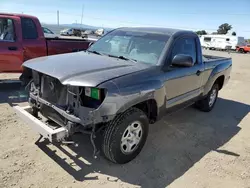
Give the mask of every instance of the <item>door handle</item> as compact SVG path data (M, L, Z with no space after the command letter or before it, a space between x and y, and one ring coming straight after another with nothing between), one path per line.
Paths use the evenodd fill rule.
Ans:
M197 77L198 76L203 72L200 70L198 70L196 73Z
M17 47L13 46L7 48L12 51L17 51L19 49Z

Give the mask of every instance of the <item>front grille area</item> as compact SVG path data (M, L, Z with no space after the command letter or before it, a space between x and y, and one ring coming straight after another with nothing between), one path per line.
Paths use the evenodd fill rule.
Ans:
M54 104L58 106L64 107L66 105L67 93L67 86L62 85L59 80L56 79L52 77L46 75L42 75L41 86L41 97L49 102Z

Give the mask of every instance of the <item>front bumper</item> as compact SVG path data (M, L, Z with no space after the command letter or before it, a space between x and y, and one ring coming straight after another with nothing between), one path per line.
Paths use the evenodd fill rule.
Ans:
M66 137L68 136L68 131L66 128L62 127L61 127L54 129L51 128L40 120L35 117L31 114L32 107L28 106L24 107L16 106L14 106L14 109L19 117L27 123L33 130L41 135L45 138L46 138L51 142L58 141L56 142L61 141Z
M80 117L78 117L72 114L68 113L64 110L58 107L42 98L38 96L31 93L30 94L30 99L32 99L38 103L45 105L56 112L61 117L65 119L65 120L75 124L79 124L85 127L87 127L91 125L93 125L94 122L97 123L103 122L101 117L96 114L98 114L96 110L91 108L84 107L83 109L84 109L80 115Z
M35 94L30 93L30 98L34 99L34 100L47 106L51 108L57 112L59 114L68 120L75 123L79 123L82 121L79 118L73 115L66 113L67 112L61 109L49 102L45 100L38 96L33 95Z

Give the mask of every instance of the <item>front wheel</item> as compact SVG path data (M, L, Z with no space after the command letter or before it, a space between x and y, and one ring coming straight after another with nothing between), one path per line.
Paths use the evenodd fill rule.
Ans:
M139 109L135 108L130 108L130 109L119 115L112 121L108 123L107 127L104 132L102 147L103 152L106 158L115 163L124 164L134 159L140 152L145 144L148 133L148 129L149 123L148 119L144 112Z
M203 99L197 102L196 102L195 106L200 110L206 112L208 112L212 110L217 100L219 88L219 85L216 83L215 83L209 92L207 96Z
M244 49L240 48L242 49L239 49L240 54L241 53L245 53Z

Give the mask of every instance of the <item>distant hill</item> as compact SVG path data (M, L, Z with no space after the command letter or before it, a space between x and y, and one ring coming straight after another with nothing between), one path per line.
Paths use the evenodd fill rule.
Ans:
M103 27L100 27L88 25L82 24L83 25L79 24L62 24L58 26L57 24L51 24L41 23L42 26L48 28L53 32L56 34L60 34L60 31L67 28L81 28L85 30L96 30L100 28L103 28ZM104 31L105 30L108 31L114 29L112 28L105 28L104 26Z
M89 25L81 24L83 25L74 23L72 24L62 24L62 26L67 27L78 28L82 28L95 29L95 30L99 28L101 27L98 27Z

